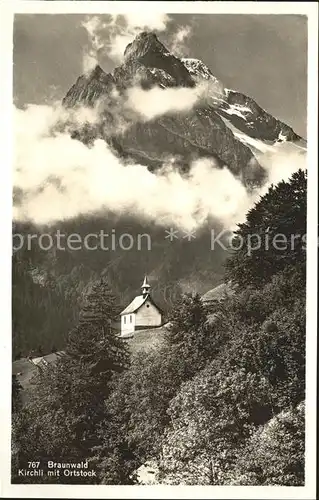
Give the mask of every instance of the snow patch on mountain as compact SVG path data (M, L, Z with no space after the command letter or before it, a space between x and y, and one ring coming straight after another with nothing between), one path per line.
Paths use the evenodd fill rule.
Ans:
M252 149L255 154L258 152L262 153L271 152L275 152L275 145L268 144L264 141L262 141L258 139L253 138L242 132L237 129L236 131L233 130L234 135L239 141L248 146Z
M175 86L175 81L173 77L164 70L159 68L148 68L148 71L160 82L160 86L163 88Z
M282 131L279 132L281 133L279 133L277 141L280 142L286 142L287 140L287 136L284 135Z
M241 131L237 128L228 120L224 116L220 115L220 116L226 125L232 132L236 138L241 142L247 146L252 150L254 154L261 153L276 153L276 143L271 143L270 141L266 141L250 137L250 136ZM228 113L231 114L233 113Z
M227 127L229 127L237 140L238 140L251 149L261 166L266 169L268 178L267 182L262 189L261 194L263 194L273 182L275 184L281 180L287 180L298 168L302 169L306 169L307 148L305 140L295 141L284 140L268 141L254 138L237 129L226 117L220 115ZM280 132L279 136L283 135Z
M182 58L181 61L184 65L192 77L196 80L209 80L214 82L219 88L221 93L224 94L224 88L221 82L215 77L207 66L201 60L193 58Z
M223 111L228 114L231 115L236 115L245 120L246 121L247 121L247 117L244 113L252 114L252 110L249 107L238 104L231 104L227 107L223 108Z
M182 58L181 61L191 74L193 74L197 76L201 76L202 78L209 79L213 78L217 80L213 75L209 68L204 64L201 60L192 58Z

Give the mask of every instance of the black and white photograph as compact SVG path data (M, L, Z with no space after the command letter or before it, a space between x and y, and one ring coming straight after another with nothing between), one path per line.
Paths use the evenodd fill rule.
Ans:
M316 203L317 160L309 155L316 149L316 124L309 126L317 111L317 96L309 94L309 75L317 71L317 57L309 70L310 51L316 55L309 25L318 12L316 3L285 2L281 11L261 9L264 2L237 2L239 9L227 9L227 2L214 12L212 2L171 2L162 3L152 2L118 2L38 2L39 9L19 8L12 13L12 51L11 164L5 165L11 185L5 186L10 198L10 291L4 292L11 303L9 333L5 354L9 371L5 378L10 394L10 463L6 463L11 491L28 493L28 488L39 487L37 495L47 496L56 487L134 486L130 497L141 498L138 487L147 487L151 498L179 497L178 488L206 487L206 498L227 498L212 487L226 487L228 498L267 498L305 498L314 498L315 415L316 287L316 262L317 240ZM55 8L51 4L71 4L79 9ZM252 11L240 9L245 4L256 4ZM84 10L80 5L91 3L96 8Z

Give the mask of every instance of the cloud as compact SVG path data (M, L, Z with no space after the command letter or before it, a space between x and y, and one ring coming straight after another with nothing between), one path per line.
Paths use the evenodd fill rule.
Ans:
M268 179L267 184L263 187L263 192L265 192L271 184L276 184L282 180L288 180L297 169L306 170L307 164L307 156L305 148L291 142L284 142L277 144L264 154L256 154L256 156L261 165L265 168L268 174Z
M166 88L154 87L148 90L143 89L137 86L129 88L126 94L127 96L126 107L136 112L146 121L165 114L180 112L186 112L190 110L200 103L213 105L216 99L220 99L221 93L219 82L212 80L203 80L194 87L190 88L186 87L170 87Z
M159 224L173 223L186 228L190 228L202 223L210 215L215 215L228 223L238 212L246 209L247 194L240 182L226 169L217 169L211 160L199 160L194 163L188 176L182 176L172 163L168 163L158 174L151 173L144 165L124 165L103 141L97 140L90 149L80 142L72 139L67 133L52 134L52 128L62 121L58 110L45 106L31 106L24 111L15 109L15 128L16 132L14 186L22 192L21 204L15 207L15 217L19 219L30 219L41 224L106 209L120 213L134 213L139 216L154 220Z
M82 27L87 31L89 44L84 51L83 56L83 68L84 72L90 71L98 64L99 54L101 50L116 63L122 62L124 57L124 51L127 45L132 42L140 31L147 30L162 32L166 29L170 19L167 14L162 13L151 12L147 10L144 13L141 9L141 12L131 12L126 14L122 14L101 16L87 16L85 21L82 23Z
M178 57L185 57L186 43L187 39L189 39L192 33L192 28L190 25L186 25L178 28L177 32L174 34L172 39L170 43L170 49L173 54Z
M123 15L126 21L127 25L131 28L142 29L147 28L151 30L164 31L167 27L167 25L170 20L169 16L164 13L157 13L147 9L144 11L142 10L134 12L133 11Z
M187 229L191 229L203 225L211 216L219 219L225 228L234 230L236 223L244 220L247 211L263 192L257 191L249 194L239 180L235 178L227 168L219 169L211 159L201 159L193 162L188 175L182 175L175 167L174 162L169 162L156 174L149 171L146 166L139 164L125 164L111 150L103 140L96 140L90 148L78 141L71 139L68 130L57 132L59 124L70 117L60 108L33 105L24 110L15 109L15 145L14 186L20 193L19 202L14 209L14 218L19 219L30 219L37 223L48 223L85 214L98 212L102 210L111 210L119 215L129 213L164 226L171 224ZM279 156L266 158L265 165L268 161L269 183L288 175L305 163L305 158L280 149ZM82 109L76 117L81 120L87 111Z
M82 27L87 31L89 45L84 49L83 56L83 69L84 73L91 71L98 63L98 54L99 50L103 48L104 43L100 33L107 25L101 21L98 16L94 16L90 17L88 16L85 21L81 23Z
M133 12L121 15L112 16L112 20L113 32L110 38L110 47L109 56L116 62L122 62L124 51L127 45L132 42L139 33L144 30L156 31L160 32L165 31L170 20L169 16L163 13L159 14L155 12L151 12L147 10L146 12Z
M158 116L175 112L190 111L199 100L201 96L200 90L198 87L192 88L171 88L163 89L159 87L154 87L149 90L144 90L138 87L133 87L127 90L128 101L127 102L127 106L135 111L145 119L150 120Z

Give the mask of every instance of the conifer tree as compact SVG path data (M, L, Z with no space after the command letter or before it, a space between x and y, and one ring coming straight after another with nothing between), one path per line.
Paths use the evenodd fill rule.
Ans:
M288 182L282 181L275 186L271 186L268 191L252 209L247 213L246 222L238 225L238 229L235 233L234 249L238 247L226 263L226 280L230 280L242 286L253 285L259 286L268 282L272 276L290 265L299 269L301 273L305 274L306 251L306 216L307 194L307 179L305 171L299 170L293 174Z
M117 312L115 298L111 291L105 278L101 278L98 282L94 283L90 290L84 298L83 305L80 315L79 324L69 333L66 348L66 354L71 357L91 367L92 371L102 373L120 372L127 366L129 357L126 346L121 339L117 336L112 324L112 322Z

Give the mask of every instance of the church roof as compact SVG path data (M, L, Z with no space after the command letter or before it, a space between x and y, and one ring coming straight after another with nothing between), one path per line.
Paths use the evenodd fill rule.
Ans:
M137 309L139 309L147 299L150 296L146 295L147 296L139 295L141 296L136 296L130 304L120 313L121 315L126 314L133 313L137 311Z
M133 313L137 312L137 311L147 300L148 299L160 312L160 309L154 302L150 296L151 295L145 295L147 296L139 295L141 296L136 296L133 300L120 314L121 315Z

